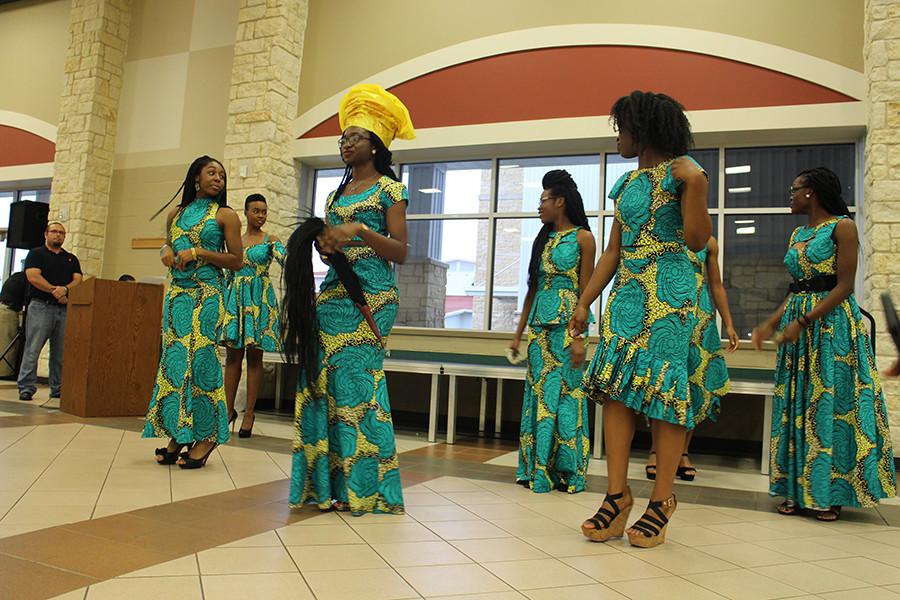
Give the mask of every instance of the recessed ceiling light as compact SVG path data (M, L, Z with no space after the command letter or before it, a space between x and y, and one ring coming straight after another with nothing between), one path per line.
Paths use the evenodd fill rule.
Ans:
M737 224L754 224L756 220L750 219L744 219L742 220L735 220L734 223Z
M504 164L499 166L502 169L514 168L518 168L521 166L517 164Z
M503 232L508 233L515 233L519 232L519 229L515 228L505 228L504 227Z
M440 189L436 188L423 188L418 190L420 193L429 194L437 194L442 192Z
M747 173L751 172L751 165L741 165L739 166L726 167L725 173L729 175Z
M752 187L735 187L731 188L728 188L728 192L732 194L737 194L748 193L752 191Z
M750 226L748 227L740 227L736 229L736 235L750 235L755 234L756 230L755 226Z

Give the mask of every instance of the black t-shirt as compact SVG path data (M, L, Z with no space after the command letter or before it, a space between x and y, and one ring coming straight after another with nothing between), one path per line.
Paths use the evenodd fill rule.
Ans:
M42 277L50 284L56 286L64 286L72 283L73 275L82 273L79 261L76 256L62 249L57 254L51 251L44 245L31 250L25 260L25 270L32 268L40 269ZM29 284L28 289L28 299L39 299L54 303L57 302L51 293L42 291Z
M0 303L5 304L17 312L21 311L26 301L27 288L28 284L24 271L22 271L11 274L3 284L2 289L0 289Z

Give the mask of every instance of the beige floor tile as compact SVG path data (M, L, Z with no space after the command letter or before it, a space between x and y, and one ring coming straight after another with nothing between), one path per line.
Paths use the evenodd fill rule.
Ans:
M612 588L628 597L643 600L722 600L723 596L708 590L696 584L679 577L672 576L652 579L615 582L607 584Z
M763 575L800 589L806 592L815 594L826 592L848 590L869 587L865 582L810 563L804 563L800 569L797 565L777 565L755 568L754 571Z
M97 505L101 506L110 505L134 505L149 506L172 502L171 491L167 483L167 485L152 489L137 490L119 489L106 485L97 500Z
M301 575L297 573L273 573L269 574L219 575L204 575L202 579L204 600L230 600L251 599L255 598L269 600L314 600L314 596Z
M686 574L723 571L734 569L735 565L720 558L700 551L696 549L672 544L665 544L650 551L638 551L631 555L659 568L663 569L677 576L681 576Z
M677 509L677 523L688 525L709 525L742 522L744 518L723 512L717 509L702 507L689 510L685 510L683 505L679 503Z
M53 597L49 600L84 600L87 593L88 588L82 588L77 590L56 596Z
M523 600L527 597L516 591L506 591L504 592L495 592L475 594L455 595L427 596L425 600Z
M741 542L732 544L722 544L710 546L698 546L696 549L740 567L749 568L753 567L783 564L797 561L798 559L769 548L760 545L747 542Z
M480 486L466 479L457 477L443 476L427 481L423 485L431 490L442 494L445 492L478 492L484 490Z
M727 572L705 573L685 576L685 579L732 600L769 600L777 598L784 598L803 595L803 591L799 589L754 572L749 570L736 570Z
M495 539L459 540L452 542L455 547L476 562L481 563L504 561L547 559L551 557L529 544L517 538L497 538Z
M748 542L756 542L792 538L792 534L755 523L724 523L719 524L704 526L705 528L718 533L729 536L738 540Z
M4 525L38 525L43 528L90 519L94 506L26 506L16 504L6 515L0 523Z
M342 519L339 512L333 511L329 511L327 512L321 512L293 524L293 526L309 526L332 525L346 525L346 521Z
M448 521L446 522L436 522L428 523L428 528L446 540L486 539L491 538L495 538L512 537L512 534L486 521Z
M900 584L900 569L869 558L859 557L851 557L832 560L819 561L814 564L854 578L876 586L895 585Z
M432 541L430 542L411 542L376 544L372 545L376 552L393 567L427 566L472 563L471 559L449 543L444 541Z
M334 544L349 544L364 543L364 541L352 528L345 524L331 525L305 525L301 523L277 529L277 533L282 540L285 546L327 545Z
M385 543L427 541L435 541L439 540L437 535L424 526L418 523L399 523L397 524L365 524L354 527L355 531L369 544ZM466 521L461 523L478 523Z
M569 533L560 535L538 536L529 536L520 538L549 555L555 557L588 556L603 554L615 554L619 552L610 544L591 542L579 534L573 535Z
M121 576L123 578L146 577L179 576L197 576L200 574L196 555L193 554L157 565L131 572Z
M414 587L416 591L425 596L439 596L473 594L506 591L512 590L509 586L480 565L470 564L466 565L454 565L407 567L397 569L401 576Z
M423 523L441 521L480 520L480 517L460 506L406 506L406 514L418 521Z
M293 546L289 548L290 554L300 571L305 574L314 571L354 570L388 568L388 565L370 545L360 544L352 545Z
M505 503L503 504L467 505L465 509L484 519L506 519L535 518L541 515L521 505L513 503Z
M91 518L95 519L137 510L148 507L145 505L105 505L101 506L99 505L94 508Z
M835 545L829 545L806 538L786 539L767 541L758 541L756 545L791 557L791 562L823 560L853 556L853 552Z
M441 492L444 497L459 505L465 507L469 505L490 504L505 504L509 502L508 498L483 490L469 491Z
M627 597L602 584L589 584L591 585L547 588L531 590L526 590L522 592L529 600L627 600Z
M596 581L574 568L556 559L548 558L532 560L519 560L487 563L482 566L517 590L534 589L552 586L569 586L590 584Z
M220 546L225 548L234 547L279 547L283 545L281 540L278 536L275 531L268 531L263 533L238 540L234 542Z
M880 557L898 553L898 547L870 539L863 535L849 534L841 534L841 535L807 538L807 541L820 545L827 546L844 552L850 555L865 556L878 559Z
M598 581L608 585L611 582L670 576L668 572L649 563L629 555L616 552L617 553L592 556L568 557L559 560Z
M406 581L392 569L375 569L373 570L341 571L331 571L311 572L304 577L318 600L347 600L353 598L364 598L368 600L396 600L421 597Z
M58 492L36 491L30 491L20 498L19 504L25 506L39 506L43 507L62 506L89 506L93 507L97 501L99 490L95 491L62 491ZM0 494L0 501L2 501L2 494Z
M898 600L900 593L896 593L888 589L881 587L871 587L859 589L835 592L821 593L816 597L826 600Z
M297 568L284 546L274 548L215 548L198 553L198 557L201 575L295 572Z
M355 516L349 512L339 512L335 511L343 521L352 527L361 525L386 524L417 523L416 519L407 514L375 514L371 513Z
M573 534L580 531L580 521L576 522L577 527L570 525L565 525L557 521L544 517L539 516L533 518L501 519L490 520L493 524L510 533L517 536L531 536Z
M430 490L418 491L410 491L404 490L403 495L405 507L408 508L416 506L451 506L455 504L452 501L435 492Z
M692 547L709 545L734 543L742 541L734 537L712 530L702 526L683 526L677 523L670 526L667 530L666 539L671 540L683 545Z
M113 579L90 586L86 595L87 600L158 600L162 598L169 598L181 600L202 600L201 584L199 576L184 576L180 577L158 577L119 579Z
M900 547L900 529L889 529L885 530L872 530L855 533L860 537L880 543L897 547Z

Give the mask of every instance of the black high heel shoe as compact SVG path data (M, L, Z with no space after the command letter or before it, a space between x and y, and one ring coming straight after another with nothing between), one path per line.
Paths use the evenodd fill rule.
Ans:
M695 479L697 472L696 468L692 466L686 467L678 466L676 473L676 477L677 477L684 481L692 481ZM686 457L689 455L685 452L681 457Z
M190 454L184 454L180 457L183 462L177 463L180 468L185 469L198 469L204 467L210 455L216 448L219 444L213 444L206 453L206 454L199 458L193 458L188 455Z
M245 429L241 427L238 432L238 436L241 438L250 438L252 435L252 429L255 422L255 413L252 413L253 419L249 429Z
M178 459L181 452L182 448L187 447L188 453L193 445L192 442L188 444L177 444L176 450L169 452L168 447L158 448L155 451L155 456L162 457L162 460L158 460L157 463L161 465L168 465L175 464Z
M232 433L234 432L234 426L236 422L236 420L238 416L238 412L234 409L232 409L232 412L229 418L228 422Z

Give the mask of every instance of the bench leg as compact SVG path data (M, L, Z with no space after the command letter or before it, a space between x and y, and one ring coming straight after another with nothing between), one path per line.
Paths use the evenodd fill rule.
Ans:
M448 405L447 423L446 444L455 444L455 428L457 392L455 375L449 375Z
M486 412L487 384L487 379L482 377L481 382L480 404L479 413L479 422L478 431L479 435L483 435L485 430Z
M603 415L602 406L596 403L595 408L594 429L593 444L594 444L592 456L597 459L601 459L603 456Z
M499 438L501 434L502 422L503 391L503 379L497 379L496 403L495 410L495 420L494 437Z
M769 475L770 469L770 453L772 424L773 402L773 395L764 395L764 418L762 440L761 465L761 473L765 475Z
M275 394L274 407L276 412L280 412L282 405L283 379L283 370L281 364L275 364Z
M438 414L438 405L439 383L438 374L431 374L431 386L429 411L428 442L436 442L436 433Z

